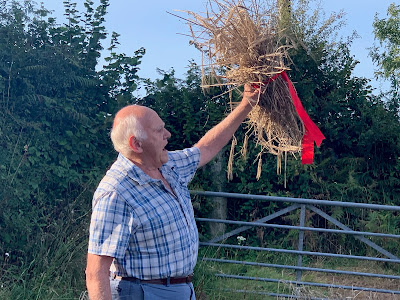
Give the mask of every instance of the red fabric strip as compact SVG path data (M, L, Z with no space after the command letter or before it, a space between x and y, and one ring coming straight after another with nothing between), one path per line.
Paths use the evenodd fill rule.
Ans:
M281 76L288 84L289 91L293 102L297 112L299 116L303 122L305 127L305 133L303 137L302 146L302 164L312 164L314 155L314 141L318 147L320 146L325 137L319 129L315 124L310 118L306 112L298 96L292 83L288 77L285 71L281 73Z
M280 76L287 82L290 94L294 105L297 112L305 127L305 133L303 137L302 144L302 164L312 164L314 156L314 141L318 147L320 146L325 137L319 129L315 124L310 118L306 112L297 94L293 85L285 71L281 71L283 72L277 74L270 78L266 81L261 83L262 87L263 86L273 81ZM260 85L253 83L252 87L256 88L260 88Z
M267 80L261 83L261 86L264 86L269 83L273 81L281 75L281 73L278 73L276 74L272 77L271 77ZM252 83L251 85L252 87L258 89L256 88L260 88L260 85L255 83Z

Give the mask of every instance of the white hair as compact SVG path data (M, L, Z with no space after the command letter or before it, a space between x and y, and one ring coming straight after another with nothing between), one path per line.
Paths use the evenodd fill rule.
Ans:
M132 152L132 150L129 145L129 137L134 136L138 141L142 141L148 138L142 125L136 116L130 114L121 120L112 128L111 133L111 139L115 150L121 154L126 155Z

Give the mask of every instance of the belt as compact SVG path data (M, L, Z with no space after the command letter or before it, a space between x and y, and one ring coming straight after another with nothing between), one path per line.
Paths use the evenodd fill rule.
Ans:
M191 274L185 277L171 277L159 279L146 280L142 280L134 277L129 277L113 276L114 279L124 280L134 282L138 284L159 284L163 285L176 284L191 283L193 279L193 274Z

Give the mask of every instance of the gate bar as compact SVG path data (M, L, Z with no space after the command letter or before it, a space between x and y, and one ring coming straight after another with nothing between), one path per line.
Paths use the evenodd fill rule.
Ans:
M291 269L295 270L299 269L305 271L319 272L330 273L334 273L348 275L352 275L370 277L374 277L391 279L395 279L399 280L400 276L372 273L358 272L341 270L327 269L308 267L301 267L289 265L284 265L264 263L250 262L243 261L231 260L212 258L203 257L201 261L205 261L221 263L227 263L245 265L265 267L285 269Z
M284 249L268 248L259 247L243 246L227 244L210 243L206 242L200 242L199 245L202 246L210 246L214 247L227 248L247 250L266 251L270 252L274 252L294 254L299 254L315 256L337 257L344 258L364 260L375 261L395 263L400 263L400 259L395 259L381 258L364 256L346 255L330 253L316 252L305 251L291 250Z
M227 278L237 279L252 280L270 282L282 283L298 285L309 286L313 286L333 288L338 288L356 290L376 292L380 293L399 294L400 296L400 291L381 289L352 286L336 285L310 282L294 281L278 279L264 278L258 277L254 277L235 275L219 274L215 274L216 277Z
M360 203L346 202L325 200L321 200L300 198L281 197L273 196L267 196L247 194L220 192L203 191L199 191L189 190L192 195L219 197L234 198L253 200L264 200L282 202L287 202L304 204L319 205L335 206L348 207L360 208L381 210L396 211L400 211L400 206L395 206L372 204Z
M253 222L239 221L218 219L202 218L195 218L196 221L211 222L223 223L227 224L240 225L247 225L240 228L249 227L243 230L244 231L252 227L257 227L255 226L263 227L267 227L287 229L297 230L301 230L317 232L338 233L344 234L355 235L360 235L380 237L391 238L400 238L400 235L380 233L367 232L350 230L334 229L307 227L296 226L275 224L263 223L259 222L262 220L258 220ZM234 235L234 234L231 235L226 238ZM212 242L211 240L208 242Z

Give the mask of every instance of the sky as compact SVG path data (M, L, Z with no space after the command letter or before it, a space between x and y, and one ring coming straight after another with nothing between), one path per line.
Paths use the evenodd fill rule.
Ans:
M153 79L158 78L157 68L166 71L174 69L178 78L183 78L191 59L200 64L201 53L193 46L189 45L190 37L186 36L189 32L186 22L168 13L178 14L184 17L188 16L176 10L186 10L201 13L205 11L207 0L149 0L145 1L131 0L111 0L106 17L106 28L109 33L115 31L121 35L119 39L120 44L119 51L128 55L133 55L136 50L143 47L147 50L140 66L139 76ZM323 11L328 15L333 12L344 11L346 24L339 32L339 36L345 37L356 31L359 36L353 43L351 47L351 53L360 62L353 75L374 79L374 66L370 57L368 48L374 46L373 23L376 14L381 18L385 18L387 9L391 3L400 4L400 0L321 0ZM58 20L62 20L63 7L62 0L41 0L46 8L53 10ZM387 88L387 83L378 82L374 80L371 84L378 90ZM83 8L84 0L75 0L78 4L78 9ZM108 44L103 44L106 49Z

